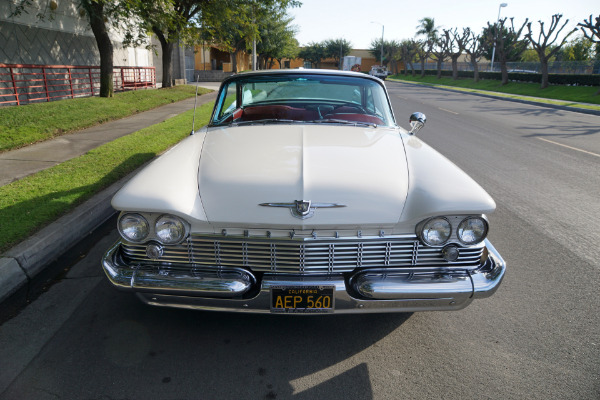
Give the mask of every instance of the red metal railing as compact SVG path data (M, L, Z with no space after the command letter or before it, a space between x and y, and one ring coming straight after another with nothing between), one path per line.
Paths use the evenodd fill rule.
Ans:
M14 104L19 105L39 101L50 101L56 99L72 98L98 95L100 86L100 67L96 66L44 65L22 64L0 64L0 104ZM133 90L144 88L156 87L156 76L154 67L128 67L116 66L113 70L114 91Z

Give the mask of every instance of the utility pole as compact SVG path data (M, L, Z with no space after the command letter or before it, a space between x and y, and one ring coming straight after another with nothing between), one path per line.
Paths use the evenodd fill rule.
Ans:
M381 45L380 60L381 66L383 66L383 60L384 42L384 25L380 23L375 21L371 21L371 23L380 24L382 27Z
M497 36L498 35L499 21L501 10L501 8L505 7L509 4L505 3L501 3L499 6L499 10L497 19L496 28L496 35L494 39L494 43L492 57L490 68L490 71L493 72L494 68L493 64L494 64L496 46Z

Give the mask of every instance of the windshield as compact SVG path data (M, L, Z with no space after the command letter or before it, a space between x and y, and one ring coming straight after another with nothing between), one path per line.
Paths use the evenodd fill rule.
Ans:
M225 85L220 92L211 123L212 126L259 123L324 123L381 126L393 126L394 123L385 91L379 83L361 77L299 74L279 75L251 75L232 80Z

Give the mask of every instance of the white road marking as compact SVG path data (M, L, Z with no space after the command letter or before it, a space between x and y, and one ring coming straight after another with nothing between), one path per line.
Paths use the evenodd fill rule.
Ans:
M459 115L459 113L453 111L438 107L438 109L451 113L457 115Z
M537 137L537 139L550 143L567 148L581 152L598 157L600 157L600 154L595 153L584 150L574 147L559 143L546 139Z

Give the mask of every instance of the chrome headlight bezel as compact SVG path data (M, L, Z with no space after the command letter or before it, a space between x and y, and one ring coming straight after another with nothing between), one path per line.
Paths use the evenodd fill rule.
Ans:
M156 220L154 224L154 236L156 240L162 244L168 245L172 244L176 244L180 243L187 237L188 231L187 223L182 219L174 215L168 214L161 214ZM165 229L159 225L167 223L171 223L171 228L166 228L172 232L176 230L176 235L170 239L165 238L161 232Z
M481 244L486 238L489 231L489 223L487 217L483 214L466 215L439 215L430 217L423 220L416 225L416 233L419 239L425 246L438 247L442 247L451 244L455 244L464 247L469 247ZM436 221L445 221L450 228L450 234L445 241L434 242L428 239L427 232L427 227ZM481 227L476 235L475 240L466 240L465 234L463 230L469 221L477 221ZM444 233L448 233L447 228Z
M489 224L486 218L482 216L467 216L459 223L456 229L456 234L458 239L460 243L466 246L470 246L478 244L482 242L487 236L489 229ZM465 233L461 234L461 229L464 229L464 225L470 221L476 221L481 222L482 227L481 232L478 237L474 240L470 241L464 239Z
M449 220L444 216L435 216L427 219L418 224L417 229L417 235L425 245L429 246L436 247L444 246L449 241L452 236L452 226ZM445 239L441 241L435 243L431 241L427 234L428 227L432 227L434 223L440 223L443 225L447 225L447 233L444 233Z
M130 242L135 243L141 243L147 240L150 235L150 225L145 217L142 214L131 212L120 214L117 225L118 230L122 238ZM124 222L129 219L137 220L141 229L142 229L141 236L136 238L131 236L126 233L127 228L123 226Z
M153 241L165 245L170 245L179 244L186 240L190 233L191 228L189 223L183 218L172 214L147 212L126 211L122 211L118 218L117 227L123 241L138 244L148 243ZM146 228L145 234L138 237L133 237L126 234L123 225L123 221L132 217L139 221L142 221ZM160 223L165 220L170 221L176 226L178 231L176 237L169 239L162 235Z

